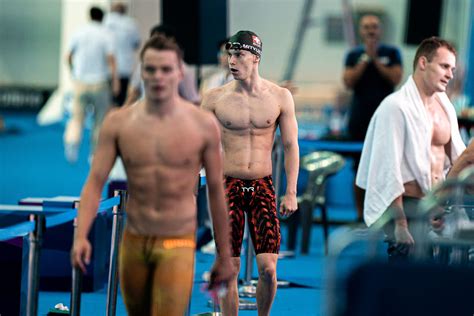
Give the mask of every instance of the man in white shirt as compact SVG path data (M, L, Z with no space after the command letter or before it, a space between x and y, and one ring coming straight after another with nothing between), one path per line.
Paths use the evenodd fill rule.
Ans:
M120 107L124 104L126 96L128 84L133 72L136 60L135 55L135 51L140 47L140 36L138 28L134 20L129 16L127 16L127 5L121 2L116 2L112 4L110 13L105 16L103 24L113 36L114 48L117 61L117 70L120 80L120 93L113 98L113 104Z
M114 96L119 92L120 84L116 69L116 60L114 55L113 46L109 32L102 26L103 12L99 7L92 7L90 10L90 22L78 30L73 36L69 48L67 60L71 70L74 83L72 113L71 117L67 123L64 135L65 154L68 161L73 162L77 161L78 150L82 136L82 132L86 107L91 106L94 118L91 145L91 155L94 151L100 126L107 111L111 103L111 96L109 84L109 73L112 80L112 89Z
M218 66L219 68L208 77L202 81L200 89L201 95L210 90L211 89L220 87L234 79L230 71L228 64L228 55L227 51L225 47L229 39L224 39L218 43Z

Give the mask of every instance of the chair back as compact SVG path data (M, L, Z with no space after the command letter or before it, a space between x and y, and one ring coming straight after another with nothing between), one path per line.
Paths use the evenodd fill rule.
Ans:
M301 157L301 169L308 171L308 179L306 188L302 198L313 205L318 204L324 204L325 200L324 189L324 183L327 178L341 170L345 163L344 159L341 155L334 152L326 151L317 151Z

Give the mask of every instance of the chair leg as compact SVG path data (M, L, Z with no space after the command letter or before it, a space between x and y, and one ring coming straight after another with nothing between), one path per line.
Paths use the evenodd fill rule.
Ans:
M287 225L288 229L287 249L293 251L296 249L296 245L298 229L300 218L300 211L296 212L290 217L286 220ZM300 209L300 206L297 208Z
M301 248L302 254L308 254L309 252L309 248L311 235L312 219L312 212L313 210L311 206L311 203L305 203L307 202L303 203L302 202L301 216L302 238L302 244Z
M328 253L328 245L329 225L327 217L327 209L325 205L321 205L321 219L323 228L324 246L324 250L326 256Z

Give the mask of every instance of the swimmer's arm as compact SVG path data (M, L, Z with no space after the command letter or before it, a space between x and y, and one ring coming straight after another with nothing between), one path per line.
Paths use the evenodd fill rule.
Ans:
M408 229L408 224L407 220L406 215L403 208L403 196L401 195L394 200L389 206L389 210L391 213L395 225L394 232L395 240L397 244L406 245L410 246L414 244L414 240L411 234Z
M220 133L217 121L213 118L211 118L207 129L209 133L207 144L203 154L203 162L206 173L206 183L208 187L210 208L215 235L215 241L219 257L230 257L230 236L227 204L225 200L225 196L223 184L223 160L220 148Z
M471 142L468 146L458 158L454 163L447 176L449 178L453 178L458 176L461 171L471 165L474 165L474 142ZM449 152L451 151L447 151L445 152Z
M287 185L286 194L296 195L296 191L299 166L299 156L298 133L298 127L295 112L295 107L292 96L288 90L284 89L283 92L283 100L279 122L284 153L285 161L285 170L287 181Z
M395 224L401 226L408 227L407 219L403 208L403 197L402 195L398 197L390 204L389 209L390 213L391 212L392 217Z
M102 189L114 164L117 155L116 140L116 128L120 125L118 121L114 119L117 116L110 112L105 119L101 128L98 144L95 152L90 172L81 194L77 220L78 220L76 239L87 239L90 228L95 218L101 197Z

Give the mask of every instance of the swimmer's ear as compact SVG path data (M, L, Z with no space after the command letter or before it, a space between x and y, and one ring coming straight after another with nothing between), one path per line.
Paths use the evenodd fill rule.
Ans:
M256 55L252 55L254 56L254 63L259 63L260 61L260 57Z
M420 56L417 63L418 67L422 70L423 70L427 67L426 66L429 62L427 57L425 56Z
M183 79L184 78L185 70L184 62L182 61L180 61L179 66L179 70L181 79Z

